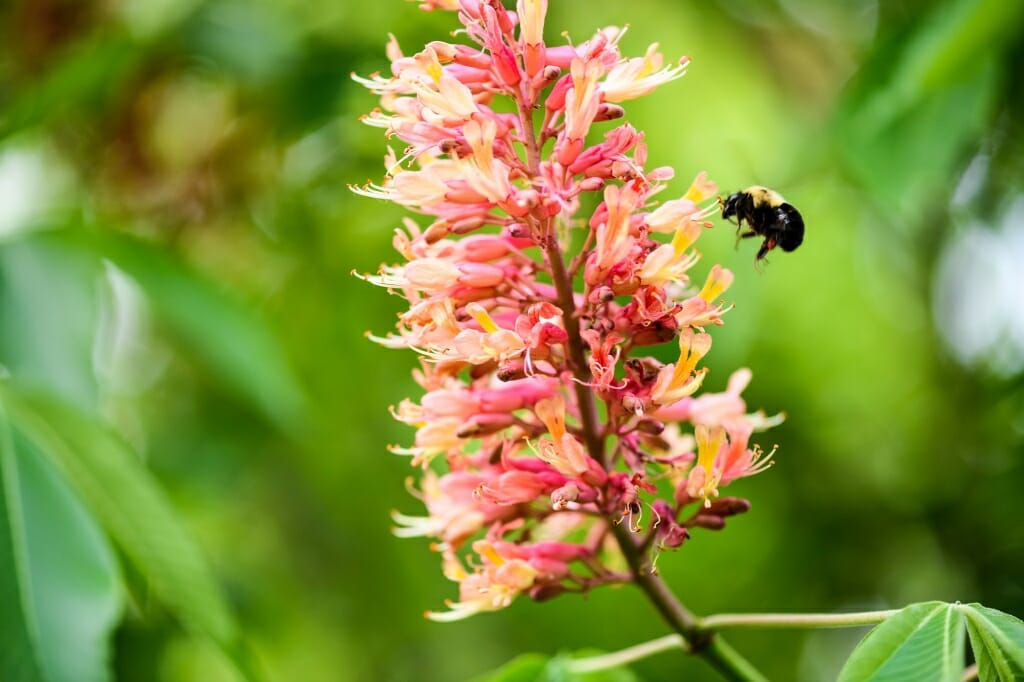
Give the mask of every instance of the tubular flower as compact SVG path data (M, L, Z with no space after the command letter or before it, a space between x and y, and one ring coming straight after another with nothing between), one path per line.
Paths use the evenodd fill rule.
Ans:
M718 485L721 479L721 471L716 465L719 453L725 442L726 433L723 427L708 427L699 424L695 429L698 452L697 461L691 470L687 482L687 492L693 498L703 499L707 506L709 498L718 496Z
M455 10L465 43L434 41L410 55L391 37L386 48L391 70L356 80L380 97L380 106L362 121L405 147L385 150L384 180L352 189L359 195L398 204L426 219L405 218L391 239L400 261L359 276L408 302L392 332L368 338L386 347L415 350L421 363L413 375L423 392L421 398L400 400L391 411L395 419L413 429L411 444L390 447L418 467L419 483L409 488L426 512L393 514L396 536L432 538L446 576L458 583L459 598L427 617L444 622L503 608L523 594L537 601L635 577L621 573L622 554L611 541L617 523L643 552L694 545L689 536L696 528L720 528L724 517L747 510L746 501L717 495L732 482L765 470L773 461L750 439L782 418L749 411L741 394L751 379L751 370L737 370L722 393L700 392L707 370L701 364L730 304L723 299L735 276L718 264L697 275L700 257L695 245L711 225L716 187L702 171L680 193L665 199L674 170L648 167L645 135L627 123L608 124L626 114L621 104L685 74L688 59L666 67L654 44L640 57L623 56L619 45L624 29L603 28L582 44L549 46L544 40L547 0L517 0L515 13L496 0L420 0L424 10ZM645 347L672 343L679 349L676 361L667 364L641 353ZM686 505L700 506L688 522L683 515ZM670 482L672 493L659 489L658 480Z
M587 454L581 443L571 434L567 432L565 418L565 406L560 396L556 395L538 402L535 407L536 416L544 423L551 438L541 440L538 445L538 457L565 475L584 480L600 474L601 470Z
M446 576L460 584L460 601L446 603L450 610L446 612L427 612L427 617L438 622L448 622L462 619L482 611L494 611L508 606L516 596L533 586L537 572L528 562L517 558L506 558L499 554L489 542L479 541L473 546L480 559L480 563L472 573L466 571L458 559L452 556L446 557Z
M658 43L650 45L644 57L629 59L616 65L601 84L601 91L606 102L619 102L636 98L647 94L659 85L681 77L685 72L690 59L683 57L676 65L662 69L663 57L657 51Z
M671 282L678 283L686 283L686 272L699 260L699 255L694 252L686 251L689 247L698 237L702 227L694 222L687 222L677 230L671 243L661 245L649 254L638 274L641 282L645 284L662 286Z
M657 404L669 404L698 391L707 369L695 370L697 363L711 348L711 338L709 334L697 333L685 328L679 335L680 356L678 362L666 366L660 370L651 393L652 401Z

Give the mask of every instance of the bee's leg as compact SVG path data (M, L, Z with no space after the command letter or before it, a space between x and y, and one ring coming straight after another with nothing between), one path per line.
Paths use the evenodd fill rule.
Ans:
M776 246L776 242L770 239L766 239L762 244L755 258L755 261L760 261L765 258L768 252Z
M753 230L748 228L748 232L743 232L743 225L741 219L737 225L736 239L735 248L738 249L741 239L748 238L753 236L757 236Z

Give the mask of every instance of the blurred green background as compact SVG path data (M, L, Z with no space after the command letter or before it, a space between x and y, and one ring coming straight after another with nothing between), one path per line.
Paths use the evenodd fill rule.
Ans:
M83 680L109 662L119 680L230 680L234 673L209 638L215 600L176 583L177 606L115 530L137 523L162 541L174 528L135 508L157 493L143 470L80 494L80 479L32 434L67 433L79 447L99 424L119 434L141 457L207 559L251 655L271 680L463 680L482 674L522 652L620 648L667 632L652 609L631 587L537 604L522 599L504 612L442 626L422 617L455 593L425 541L392 538L388 511L420 512L403 485L409 463L383 449L412 437L385 409L417 391L410 377L414 355L383 350L361 336L390 329L400 301L350 276L396 260L389 243L402 212L348 192L345 185L382 177L383 137L357 120L377 102L348 76L387 69L382 45L392 31L408 54L455 28L455 17L396 0L373 2L197 0L17 0L0 10L0 354L8 391L62 404L32 426L9 409L15 456L5 459L6 537L24 538L44 636L49 622L88 633L83 660L62 638L54 651ZM656 40L668 58L693 57L687 76L626 107L629 121L646 132L652 164L677 168L669 195L679 195L702 168L727 192L757 183L775 187L802 211L809 231L798 253L772 255L764 273L753 271L753 243L734 248L733 229L724 224L702 238L703 264L721 262L738 273L726 326L716 330L707 388L721 390L734 367L754 368L748 402L789 418L760 442L780 445L777 467L732 489L752 500L754 509L721 533L702 533L657 567L695 612L848 610L895 607L920 599L975 601L1024 616L1024 304L1024 4L992 0L930 2L758 0L599 2L553 2L546 27L549 44L564 30L578 43L602 25L630 23L623 51L635 56ZM733 632L730 641L774 680L832 678L863 631ZM633 666L644 679L713 679L705 664L668 652ZM7 629L20 618L0 574L0 618ZM27 532L6 532L17 501L24 505Z

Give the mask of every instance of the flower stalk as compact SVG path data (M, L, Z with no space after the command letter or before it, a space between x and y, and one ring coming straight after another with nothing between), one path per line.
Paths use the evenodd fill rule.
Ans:
M496 0L422 0L422 8L455 10L469 44L433 42L407 57L393 38L387 48L392 72L356 79L381 97L381 106L363 119L406 145L385 154L386 178L352 190L365 196L395 202L424 217L426 224L407 218L393 241L404 261L362 278L403 296L409 303L393 334L369 337L387 347L414 349L422 358L415 376L424 393L393 408L394 417L416 429L412 444L390 448L422 471L413 493L426 506L426 517L395 513L396 535L433 537L445 576L459 584L459 599L426 616L444 622L504 608L521 595L539 601L630 580L644 592L691 653L704 657L730 680L761 679L751 666L685 608L652 568L658 553L680 548L696 530L722 530L727 518L749 510L746 500L719 494L732 481L761 472L772 462L751 437L781 420L748 410L741 394L752 377L749 369L736 370L723 393L701 392L707 369L699 366L730 306L721 300L734 275L717 264L701 279L690 275L700 256L693 245L711 224L716 187L701 172L679 198L660 200L675 172L670 168L648 168L644 134L622 121L626 103L684 75L688 58L666 66L655 43L640 57L623 57L619 45L624 29L604 28L579 45L548 46L543 39L546 0L520 0L513 12ZM678 360L666 364L641 352L664 343L678 352ZM585 230L580 251L571 253L571 231ZM533 112L544 112L538 129Z

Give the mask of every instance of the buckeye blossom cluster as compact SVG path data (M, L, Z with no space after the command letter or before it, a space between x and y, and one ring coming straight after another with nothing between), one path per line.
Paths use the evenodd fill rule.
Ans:
M647 151L642 134L621 119L623 104L683 75L688 59L666 66L654 43L642 57L622 57L618 46L624 29L604 28L583 43L548 47L543 40L546 0L520 0L514 13L495 0L426 0L423 8L456 10L467 44L433 42L407 57L393 36L387 46L391 75L356 79L381 97L381 106L363 119L405 145L400 153L389 148L384 182L352 188L360 194L401 204L425 219L406 219L393 242L404 261L364 278L405 297L410 307L400 315L396 332L371 339L387 347L413 349L422 357L416 380L426 393L417 401L403 400L392 414L417 430L411 447L391 447L423 471L414 493L426 506L426 517L395 513L396 535L433 537L447 577L459 583L459 599L427 617L443 622L506 606L521 593L538 600L636 579L660 549L680 547L695 528L720 529L726 517L749 509L745 499L718 496L724 486L765 469L772 458L750 443L751 433L779 421L760 412L749 414L741 394L752 376L746 368L733 373L725 392L697 394L707 370L697 366L713 344L707 328L720 325L729 307L719 299L733 281L732 273L716 264L702 281L690 278L699 257L693 246L716 209L715 186L700 173L681 198L655 200L674 174L667 166L645 170ZM670 343L678 346L678 359L668 365L640 354L643 348ZM589 142L603 126L603 140Z

